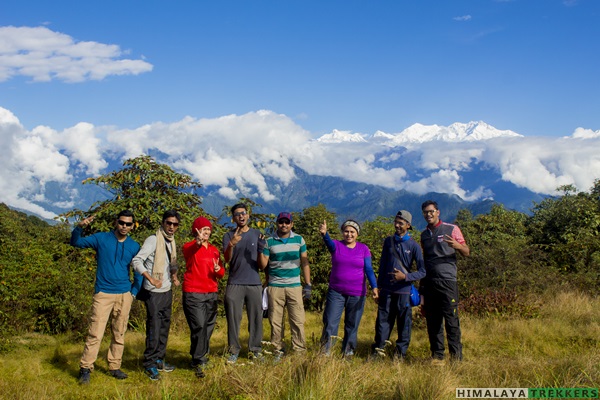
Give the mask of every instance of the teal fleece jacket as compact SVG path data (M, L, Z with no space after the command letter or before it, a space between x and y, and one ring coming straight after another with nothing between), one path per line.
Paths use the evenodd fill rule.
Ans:
M119 294L129 292L135 297L141 288L143 277L138 273L134 271L134 280L132 285L130 278L130 265L133 258L140 249L140 245L128 236L124 242L119 242L114 231L106 232L101 232L85 237L81 236L83 232L82 228L76 227L72 232L70 243L73 246L79 248L91 248L96 251L97 265L95 288L94 293L102 292L112 294Z

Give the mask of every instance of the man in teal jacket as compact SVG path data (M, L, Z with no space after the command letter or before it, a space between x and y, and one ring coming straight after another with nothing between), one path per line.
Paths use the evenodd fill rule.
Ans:
M141 287L142 277L136 273L132 284L130 278L130 263L140 249L140 245L128 236L133 227L134 221L133 214L129 209L119 213L115 222L115 229L110 232L101 232L82 238L83 228L93 222L94 216L83 219L72 232L70 243L73 247L84 248L91 248L96 251L97 265L95 286L91 316L91 322L80 364L79 383L84 384L90 383L90 379L109 317L112 317L112 337L107 357L110 375L118 379L125 379L129 376L120 370L124 345L124 337L127 327L130 310L134 298Z

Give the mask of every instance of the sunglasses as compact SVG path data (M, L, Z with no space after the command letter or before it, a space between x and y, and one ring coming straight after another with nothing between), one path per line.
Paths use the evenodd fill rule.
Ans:
M119 225L124 226L130 227L133 226L134 223L132 222L126 222L122 220L119 219L117 222Z
M235 217L243 216L247 215L247 212L246 211L242 211L240 212L236 212L232 215Z
M171 226L178 227L179 225L179 223L177 222L165 221L165 224L169 225L167 226Z
M276 222L279 224L284 225L290 225L291 223L292 222L286 219L282 219Z

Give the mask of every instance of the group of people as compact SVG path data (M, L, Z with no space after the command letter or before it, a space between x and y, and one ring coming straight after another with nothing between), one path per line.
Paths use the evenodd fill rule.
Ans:
M341 317L344 312L343 357L352 357L356 351L358 329L366 301L367 281L378 304L374 343L371 348L373 356L386 355L385 346L396 323L398 334L394 354L399 359L406 357L411 335L412 313L410 298L412 283L419 281L421 311L426 317L432 360L440 362L444 359L444 326L451 359L462 360L461 334L457 309L458 297L456 253L467 256L470 252L459 227L440 221L440 212L436 201L426 201L421 208L428 227L421 233L421 246L409 234L413 216L406 210L399 211L394 219L395 234L384 240L377 278L374 271L368 246L357 241L361 227L355 220L347 220L341 226L342 240L334 240L329 235L326 220L318 229L331 256L331 270L323 317L323 328L320 341L322 354L329 355L336 341ZM152 380L160 380L160 372L171 372L176 368L165 361L172 306L172 285L180 286L175 237L181 218L178 212L171 210L163 214L160 227L141 246L128 236L135 222L130 210L118 213L113 231L82 236L83 228L93 222L93 216L81 220L72 232L71 243L74 247L95 249L97 256L97 268L90 326L80 364L79 382L83 384L89 383L108 319L112 317L112 335L107 358L110 375L118 379L128 378L121 368L125 333L133 298L144 301L146 308L146 344L143 363L146 375ZM252 361L262 361L263 307L266 298L275 362L286 354L284 339L284 315L288 314L293 352L306 352L304 300L310 300L312 292L310 268L305 240L293 231L293 215L284 211L276 217L276 229L271 237L264 237L258 229L249 228L250 212L246 204L240 203L230 208L235 227L224 235L222 251L228 274L224 300L227 324L228 363L235 364L240 356L240 328L245 305L249 331L248 358ZM207 218L199 217L194 221L191 232L194 239L182 245L186 268L183 277L183 310L190 329L190 345L191 365L198 377L204 377L209 355L209 342L217 320L218 282L226 274L219 250L209 242L213 226ZM266 274L266 287L264 291L260 271ZM130 265L134 272L133 283L130 279Z

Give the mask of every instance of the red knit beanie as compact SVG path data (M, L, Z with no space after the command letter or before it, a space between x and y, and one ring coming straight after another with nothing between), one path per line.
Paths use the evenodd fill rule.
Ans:
M192 235L195 236L196 234L196 230L200 230L204 227L208 227L212 230L212 225L210 221L206 218L201 216L196 219L193 224L192 229Z

